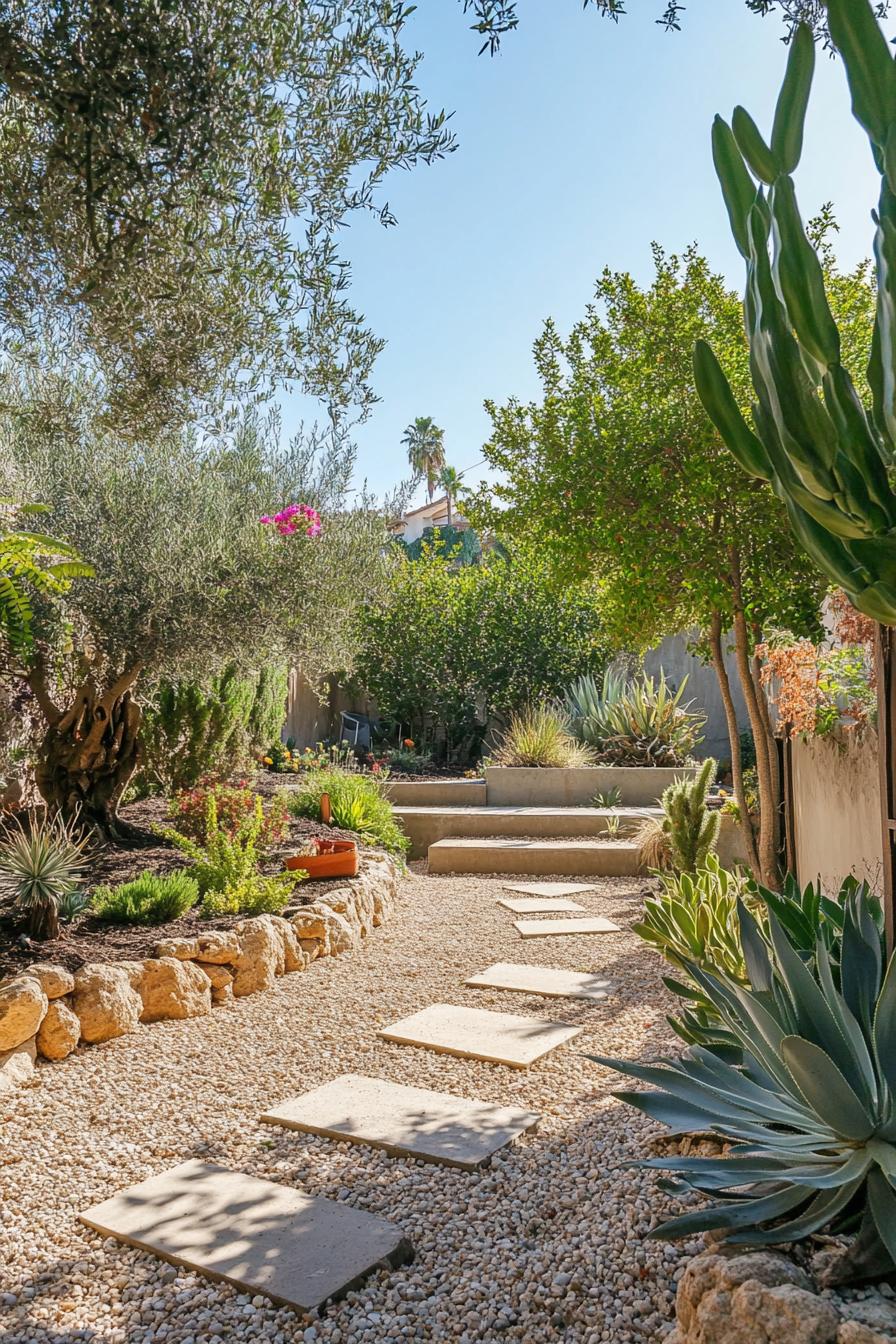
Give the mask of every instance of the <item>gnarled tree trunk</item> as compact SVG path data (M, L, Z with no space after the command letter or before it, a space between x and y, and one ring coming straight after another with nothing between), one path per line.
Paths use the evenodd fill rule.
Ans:
M81 821L116 843L138 843L147 836L118 816L119 802L140 760L139 731L141 710L131 691L141 669L130 668L105 689L99 687L90 671L77 686L69 705L61 710L50 696L44 667L38 663L27 678L46 718L47 726L35 772L36 783L49 808L68 821Z

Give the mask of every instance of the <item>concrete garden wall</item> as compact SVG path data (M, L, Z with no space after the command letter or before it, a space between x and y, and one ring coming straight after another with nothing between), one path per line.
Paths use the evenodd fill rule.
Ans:
M879 887L882 871L882 835L877 733L869 729L860 738L850 734L843 742L824 737L792 742L793 813L796 868L801 884L820 878L826 890L837 890L843 877L850 873Z
M557 768L487 767L485 771L488 805L500 807L591 806L597 793L607 793L617 787L621 793L621 806L640 807L657 805L665 789L677 778L695 776L698 767L684 767L676 769L611 767Z

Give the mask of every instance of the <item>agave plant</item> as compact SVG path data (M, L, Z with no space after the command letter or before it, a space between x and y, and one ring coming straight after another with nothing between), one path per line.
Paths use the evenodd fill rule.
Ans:
M52 939L60 936L60 912L70 900L84 872L86 839L78 833L77 827L58 818L33 823L28 829L16 828L0 844L0 899L6 898L15 913L25 914L27 932L36 939Z
M729 1244L766 1245L803 1239L825 1229L842 1233L858 1226L858 1236L838 1269L840 1282L896 1269L896 956L885 972L879 932L862 902L853 900L844 907L840 992L835 986L830 955L822 938L816 942L810 967L795 950L775 916L769 914L767 939L742 903L738 911L748 984L683 959L683 965L743 1054L737 1065L702 1046L693 1046L682 1059L645 1064L596 1058L599 1063L646 1084L652 1090L618 1093L617 1097L678 1133L712 1131L733 1145L726 1157L698 1158L673 1156L651 1159L639 1165L677 1174L662 1183L672 1193L710 1197L711 1202L660 1225L651 1235L676 1238L719 1228Z
M595 748L602 763L618 765L675 767L687 763L702 737L705 715L693 712L683 699L687 677L674 692L661 671L657 679L644 673L630 682L609 670L604 677L602 693L598 693L593 678L581 678L566 694L565 705L571 733L579 740Z
M601 685L592 674L586 674L577 679L566 692L564 698L564 708L568 719L570 731L576 739L592 746L601 748L606 736L606 725L609 708L623 698L628 686L628 679L623 673L610 667L605 670Z
M788 939L806 961L811 960L817 939L822 939L830 957L832 973L836 987L841 988L840 960L847 911L852 910L852 918L861 920L870 932L872 923L877 929L882 952L885 946L885 926L881 903L868 884L850 876L845 877L836 896L825 895L819 880L802 888L793 874L787 874L780 893L751 883L750 890L777 919Z
M675 1032L687 1043L725 1047L737 1058L738 1043L724 1028L711 1000L690 977L689 967L695 965L712 974L721 973L741 986L748 983L738 915L738 903L748 889L747 878L723 869L715 855L708 855L704 867L695 874L662 874L660 894L646 898L643 918L632 928L642 939L657 950L686 979L664 978L665 986L688 1005L680 1017L667 1019Z

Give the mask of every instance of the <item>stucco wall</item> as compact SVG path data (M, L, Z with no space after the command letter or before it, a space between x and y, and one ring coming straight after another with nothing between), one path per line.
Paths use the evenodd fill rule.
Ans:
M656 676L662 668L668 680L678 687L686 675L688 679L684 697L707 714L705 737L696 754L702 758L713 756L720 761L730 761L731 754L724 709L714 668L689 654L687 647L688 638L685 634L667 638L644 657L644 668L650 674ZM749 729L749 720L733 655L727 654L726 663L741 731Z
M836 889L849 872L879 887L882 871L882 834L876 733L868 731L861 738L849 737L842 744L825 738L793 741L793 808L797 873L802 884L820 877L826 890Z

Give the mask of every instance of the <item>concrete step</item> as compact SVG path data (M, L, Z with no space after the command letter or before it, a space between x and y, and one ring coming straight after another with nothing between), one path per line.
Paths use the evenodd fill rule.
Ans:
M458 807L403 805L394 805L395 818L412 841L411 858L424 857L431 845L447 837L524 836L528 838L602 835L613 825L611 817L618 816L619 838L628 838L646 816L662 817L662 810L655 807L607 809L588 807L492 807L471 805Z
M632 841L607 841L586 837L574 837L563 839L513 838L503 837L477 838L452 836L438 841L428 848L429 870L433 873L513 873L539 875L562 874L612 877L641 875L637 847Z
M451 808L461 806L485 806L487 799L485 779L430 779L423 777L417 779L386 779L382 789L395 807L405 805L442 808Z

